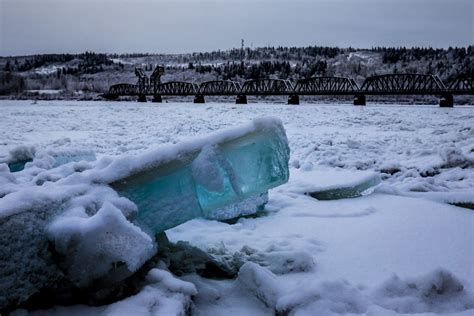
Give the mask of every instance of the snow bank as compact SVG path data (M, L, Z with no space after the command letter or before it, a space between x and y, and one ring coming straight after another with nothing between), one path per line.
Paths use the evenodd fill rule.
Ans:
M396 274L382 284L378 289L374 291L374 301L379 305L387 309L393 310L399 313L424 313L428 312L443 313L449 313L471 309L474 309L474 295L465 290L464 286L459 279L450 272L444 269L440 269L427 273L426 275L414 278L400 279Z

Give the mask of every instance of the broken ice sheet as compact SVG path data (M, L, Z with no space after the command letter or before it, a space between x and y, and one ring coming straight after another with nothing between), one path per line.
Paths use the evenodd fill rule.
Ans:
M305 171L304 170L292 169L292 180L284 186L291 192L308 195L319 200L332 200L358 197L380 183L381 181L379 174L369 171L358 171L339 169L325 169Z
M54 153L50 154L53 156L54 160L53 168L56 167L72 162L87 161L95 161L96 157L94 153L90 151L80 151L76 152L62 152Z
M280 120L269 118L262 118L240 127L215 133L192 143L184 143L167 147L168 151L174 154L167 155L166 150L161 154L168 159L155 158L151 163L152 167L142 168L138 167L126 177L114 181L111 185L115 190L135 203L139 210L138 221L154 233L158 233L195 218L228 219L257 212L267 202L265 193L270 189L288 181L289 173L288 169L289 149L285 132Z
M8 165L10 172L18 172L24 169L27 163L33 162L33 164L35 160L42 160L48 157L52 157L52 165L49 167L54 168L71 162L88 161L93 161L97 159L94 153L90 151L72 151L50 152L37 152L33 147L33 150L25 150L15 149L10 152L9 156L5 161Z
M363 193L379 184L381 180L376 176L363 178L360 183L354 183L345 185L341 185L341 187L324 190L319 191L307 192L308 195L319 200L334 200L348 198L360 197Z

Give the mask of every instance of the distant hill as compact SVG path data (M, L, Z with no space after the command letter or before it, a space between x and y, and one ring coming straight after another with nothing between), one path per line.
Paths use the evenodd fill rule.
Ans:
M279 78L293 80L321 75L351 77L361 84L367 76L389 73L411 73L436 74L447 84L459 74L474 73L474 46L444 49L422 48L393 48L377 47L369 49L362 49L310 46L312 47L268 47L239 49L189 54L99 54L91 52L80 54L56 54L25 56L0 57L0 96L11 98L64 98L89 99L107 90L110 85L121 82L135 83L134 67L142 67L150 73L155 65L164 65L166 69L163 81L176 80L199 82L210 80L223 79L242 81L247 79L268 78Z

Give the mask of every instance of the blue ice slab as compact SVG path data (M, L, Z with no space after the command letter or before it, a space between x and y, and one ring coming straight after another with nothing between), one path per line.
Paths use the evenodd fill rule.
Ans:
M156 233L163 231L169 228L174 227L191 219L200 217L202 213L196 190L195 182L192 176L190 165L175 161L147 171L141 172L116 182L111 185L121 196L125 196L136 204L139 210L138 221Z
M119 194L128 198L138 206L138 222L154 233L158 233L194 218L228 219L258 211L266 202L265 196L268 189L275 187L288 181L289 173L288 166L289 150L285 132L280 122L276 120L268 124L257 124L245 134L239 133L234 137L227 135L219 141L215 141L216 137L206 142L198 149L180 155L173 160L156 165L152 168L140 171L110 184Z

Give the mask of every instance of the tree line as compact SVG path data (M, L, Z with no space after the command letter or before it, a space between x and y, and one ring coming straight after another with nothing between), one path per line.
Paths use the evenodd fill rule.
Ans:
M457 75L474 73L474 46L444 49L415 47L411 48L401 47L374 47L364 50L359 49L317 46L299 47L271 47L249 48L188 54L160 55L136 53L130 54L104 54L89 52L78 54L53 54L0 58L0 95L18 94L25 90L58 89L60 90L102 92L112 83L125 82L134 82L135 78L133 70L136 66L143 67L145 71L151 72L157 64L165 65L167 80L188 80L197 82L216 79L240 81L250 79L273 78L296 80L313 76L337 76L350 77L360 81L369 76L388 73L413 73L436 74L445 82L453 80ZM48 71L42 72L43 67Z

